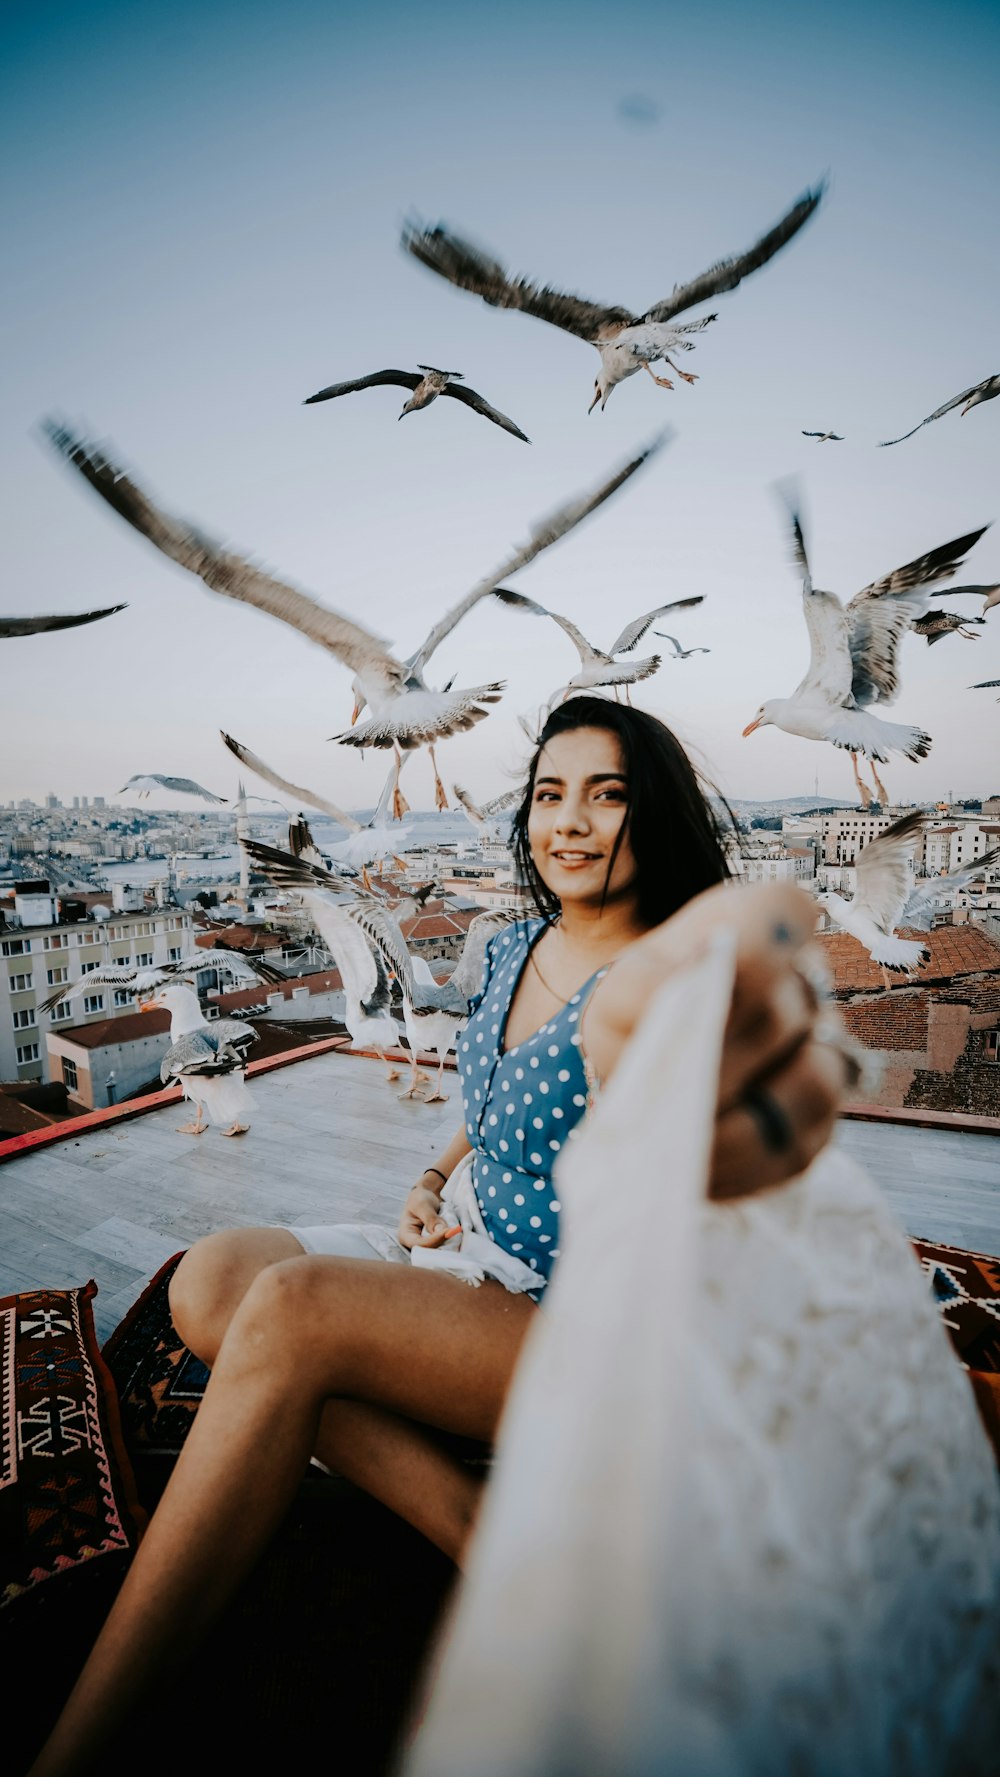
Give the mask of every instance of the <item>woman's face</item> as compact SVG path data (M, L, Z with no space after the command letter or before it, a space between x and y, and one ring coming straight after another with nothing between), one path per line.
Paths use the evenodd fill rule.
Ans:
M539 757L528 821L528 839L534 864L545 886L564 903L610 903L634 891L637 867L627 831L623 834L609 879L609 863L627 811L628 788L619 738L604 729L586 727L559 734L546 743Z

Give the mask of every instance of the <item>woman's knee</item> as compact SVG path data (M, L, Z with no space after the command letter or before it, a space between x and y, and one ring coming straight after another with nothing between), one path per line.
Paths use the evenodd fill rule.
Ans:
M191 1350L206 1362L213 1362L226 1328L248 1289L263 1270L290 1257L301 1256L302 1249L292 1236L282 1229L254 1228L220 1231L198 1241L184 1255L171 1280L168 1293L171 1314L175 1327Z

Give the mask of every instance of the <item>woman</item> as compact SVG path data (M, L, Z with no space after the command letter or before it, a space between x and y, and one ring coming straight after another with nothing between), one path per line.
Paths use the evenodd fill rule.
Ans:
M467 1160L486 1234L525 1267L532 1288L512 1291L490 1277L478 1288L408 1263L386 1264L352 1256L350 1231L255 1229L211 1236L194 1247L177 1270L171 1302L179 1332L213 1368L202 1407L114 1608L56 1728L34 1767L35 1775L82 1769L153 1677L214 1620L286 1511L311 1455L370 1491L460 1563L477 1506L478 1484L425 1427L492 1440L519 1352L558 1253L559 1207L550 1176L559 1148L585 1112L588 1093L607 1078L659 985L727 925L737 933L737 978L719 1085L711 1194L727 1198L776 1184L801 1172L829 1138L844 1080L844 1056L820 1031L805 951L814 923L814 906L800 890L729 888L722 839L689 763L671 732L648 713L583 695L555 710L541 736L514 829L514 851L540 915L492 940L482 994L458 1052L467 1123L408 1192L398 1230L399 1253L446 1242L440 1199L448 1174Z

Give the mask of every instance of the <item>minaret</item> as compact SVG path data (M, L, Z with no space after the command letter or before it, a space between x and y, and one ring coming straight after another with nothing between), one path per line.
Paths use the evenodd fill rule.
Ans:
M236 802L236 827L237 839L240 846L240 896L243 907L248 909L250 879L249 856L243 842L251 837L246 805L246 793L244 784L240 779L238 787L238 796Z

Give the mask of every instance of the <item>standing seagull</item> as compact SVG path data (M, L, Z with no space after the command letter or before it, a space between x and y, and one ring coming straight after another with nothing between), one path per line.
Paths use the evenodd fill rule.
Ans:
M0 639L61 630L88 624L104 619L127 608L124 603L116 606L83 613L29 617L0 617Z
M171 1016L171 1045L163 1059L159 1073L164 1085L179 1084L185 1097L196 1106L195 1122L179 1126L177 1132L197 1136L203 1134L211 1122L227 1137L241 1136L249 1130L254 1101L245 1083L245 1066L248 1051L260 1036L253 1026L237 1019L221 1018L209 1022L203 1015L196 989L178 982L162 986L140 1004L139 1011L167 1009Z
M503 603L549 618L565 631L575 645L581 661L581 669L565 685L564 698L576 690L588 690L608 685L625 687L625 698L630 701L627 686L654 675L661 665L661 657L656 655L630 662L616 660L614 656L631 652L646 633L653 621L670 611L693 607L703 602L704 594L662 605L630 622L606 652L594 648L571 620L524 596L504 589L498 593Z
M951 410L960 406L963 418L973 407L1000 395L1000 373L986 378L979 384L968 388L945 403L908 432L893 440L881 441L882 448L899 443L912 436L923 427L938 419Z
M828 441L844 441L844 435L840 435L836 434L831 431L812 431L803 429L802 434L804 436L816 439L821 442Z
M600 402L603 411L613 387L643 368L660 387L671 388L673 383L651 371L653 362L664 362L688 383L697 379L674 364L670 352L694 349L687 335L701 331L717 317L712 313L693 322L676 323L674 317L703 301L736 288L744 278L767 263L801 228L815 210L826 188L822 186L799 199L779 222L744 253L724 259L644 312L582 299L522 277L511 277L493 257L448 231L443 225L428 229L413 221L405 226L401 244L423 264L457 286L482 297L490 306L521 310L573 334L597 348L602 362L589 412Z
M686 649L682 648L677 638L665 632L653 631L657 636L670 642L674 650L673 659L686 659L699 652L707 653L711 651L708 647L698 646Z
M811 656L807 673L790 697L767 700L743 732L744 738L763 725L775 725L787 732L850 750L855 779L863 803L867 806L871 794L860 778L857 755L862 753L872 765L872 776L883 807L889 798L874 766L897 750L913 761L928 756L932 738L916 727L890 723L868 712L870 704L893 702L899 690L897 657L902 638L914 619L928 611L928 585L954 575L963 554L982 536L986 526L934 549L857 592L845 608L835 594L813 587L799 515L789 510L795 558L803 574L803 609L810 638Z
M464 385L462 374L454 371L442 371L426 365L419 365L422 375L395 369L385 369L357 379L329 386L307 398L303 404L315 404L364 389L389 384L405 387L412 391L411 397L404 405L397 419L426 407L440 395L452 396L522 441L530 444L530 439L506 416L492 406L476 391Z
M49 420L43 428L54 445L114 510L166 555L218 593L253 606L290 625L352 669L355 700L351 731L331 738L356 747L393 748L396 761L396 796L403 751L427 745L434 770L437 808L448 808L434 753L434 742L472 727L489 713L488 706L498 701L505 687L503 680L463 689L433 690L422 674L433 652L477 603L498 591L504 579L516 573L571 530L622 486L665 442L662 435L603 482L596 491L571 502L536 526L527 543L448 611L408 660L393 656L385 642L358 623L266 573L241 556L225 551L188 523L161 512L135 482L100 452ZM358 728L354 725L365 706L371 709L371 719Z

